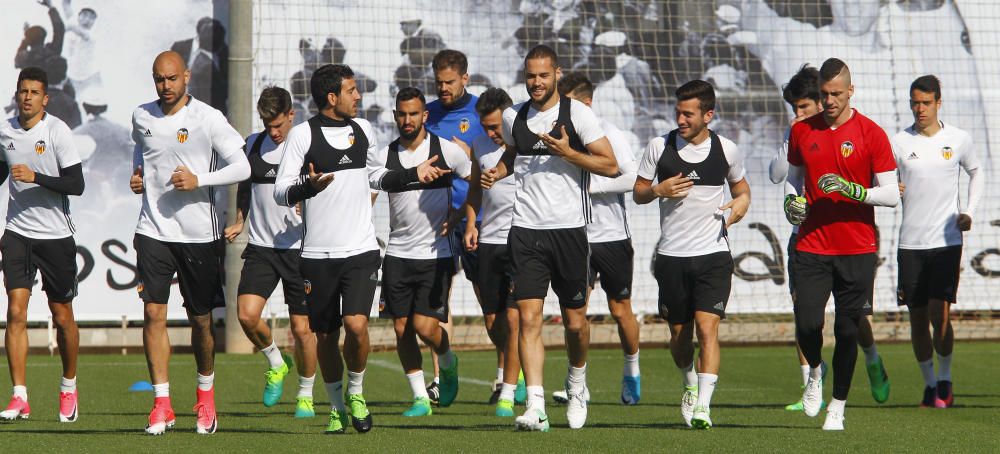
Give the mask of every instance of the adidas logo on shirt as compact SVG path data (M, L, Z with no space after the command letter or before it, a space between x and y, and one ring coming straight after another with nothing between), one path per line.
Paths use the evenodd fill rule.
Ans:
M545 149L548 147L542 141L538 141L533 145L532 150L538 150Z
M147 128L144 132L143 135L146 137L152 137L152 133L151 133L150 129Z
M911 154L907 157L907 161L908 160L918 159L919 157L915 152L911 152Z
M346 155L344 155L340 160L338 164L343 165L347 164L351 164L353 161Z
M700 176L698 175L696 171L693 170L685 177L691 180L700 180Z
M273 169L269 169L267 173L265 174L265 178L275 178L276 176L276 171L272 168Z

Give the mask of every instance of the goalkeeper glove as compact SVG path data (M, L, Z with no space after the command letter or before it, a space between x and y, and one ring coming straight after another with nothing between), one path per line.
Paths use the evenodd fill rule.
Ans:
M784 203L784 210L787 221L794 225L800 225L806 218L808 214L808 204L805 197L789 194L785 196Z
M848 181L836 174L829 173L821 176L818 180L817 185L824 193L838 192L847 198L855 201L862 202L867 198L867 191L865 187L856 183Z

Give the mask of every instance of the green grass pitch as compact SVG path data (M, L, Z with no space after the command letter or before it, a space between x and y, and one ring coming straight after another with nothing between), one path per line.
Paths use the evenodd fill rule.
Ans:
M462 382L457 403L424 418L408 419L399 414L409 405L410 393L394 352L372 354L364 389L374 418L374 430L368 434L322 435L328 409L326 391L319 382L315 389L318 417L308 420L292 419L296 381L293 373L286 381L284 401L271 409L260 404L265 362L260 355L218 355L215 380L220 432L209 436L196 435L191 408L194 402L195 373L192 355L174 355L171 364L171 389L178 425L164 436L154 437L142 433L152 401L152 393L130 393L126 388L135 381L148 379L143 356L86 355L80 360L80 420L72 424L57 423L58 357L30 356L28 369L29 395L33 412L30 420L0 424L0 452L295 452L299 449L350 450L354 452L568 452L659 452L683 450L734 452L804 451L809 452L995 452L1000 450L1000 386L998 382L1000 343L959 343L953 366L957 406L947 410L917 408L924 385L908 344L880 345L893 388L889 401L881 406L872 400L860 356L846 415L845 433L823 433L823 413L815 419L783 410L784 405L797 399L800 388L799 372L792 347L723 347L722 371L711 409L715 427L706 433L685 428L679 414L680 378L666 350L649 348L642 351L642 404L626 408L619 403L621 354L618 350L592 350L587 377L592 396L586 428L576 431L567 428L564 408L548 401L547 409L553 424L551 433L515 433L512 420L493 417L493 408L485 404L496 363L492 352L465 352L459 353ZM565 372L565 353L550 351L546 363L547 394L562 383ZM0 397L6 402L9 383L4 369Z

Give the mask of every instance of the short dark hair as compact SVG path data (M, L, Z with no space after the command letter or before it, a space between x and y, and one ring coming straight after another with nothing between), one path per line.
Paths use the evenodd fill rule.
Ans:
M847 70L849 75L849 68L845 62L837 58L828 58L822 65L819 71L820 75L820 82L825 83L830 81L840 75L843 71Z
M495 111L500 110L501 112L507 108L512 106L513 102L507 92L500 88L496 87L490 87L483 92L479 97L475 106L477 114L481 117L488 115Z
M353 79L354 73L349 66L338 64L326 64L317 69L313 74L310 81L310 88L313 99L318 109L323 109L327 107L327 95L331 93L335 94L339 96L342 86L343 79Z
M426 105L426 99L423 93L418 88L412 87L405 87L398 91L395 98L395 102L398 107L399 103L413 99L419 99L422 105Z
M47 93L48 83L48 77L45 71L38 67L25 67L19 74L17 81L17 89L20 89L20 85L22 81L27 80L40 82L43 87L43 91Z
M450 49L443 49L434 56L432 63L432 69L435 72L448 68L456 69L461 76L467 74L468 68L468 61L466 55L459 51Z
M554 67L558 67L558 57L555 51L550 47L541 43L532 48L526 55L524 59L525 65L528 60L546 58L550 59Z
M917 90L927 93L933 93L935 100L941 100L941 88L940 81L935 75L925 75L919 77L913 81L910 87L910 92Z
M558 92L564 95L569 95L574 93L578 96L585 98L592 98L594 93L595 86L583 72L575 71L564 75L559 81L557 85Z
M260 117L265 121L270 121L282 114L287 114L292 108L292 103L290 93L283 88L275 86L266 86L260 94L257 104L257 110Z
M804 64L782 89L782 95L785 101L789 104L793 104L797 101L803 99L808 99L819 102L821 98L819 91L819 83L820 73L818 69L807 64Z
M92 14L96 19L97 15L97 12L93 9L89 7L83 7L79 12L79 14L87 13Z
M693 99L698 99L700 104L700 110L704 113L715 109L716 99L714 87L709 83L703 80L692 80L682 85L676 89L675 94L678 102Z

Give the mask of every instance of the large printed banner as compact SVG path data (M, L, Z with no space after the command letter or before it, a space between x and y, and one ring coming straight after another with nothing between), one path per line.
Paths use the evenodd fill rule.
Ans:
M885 1L829 0L606 1L586 0L304 0L293 2L264 0L254 2L254 80L257 91L271 83L291 90L300 120L316 113L308 91L308 78L321 63L346 63L354 67L363 97L361 114L375 125L380 145L396 137L391 113L393 97L400 87L415 86L435 97L430 60L439 49L455 48L469 55L470 91L477 93L489 86L503 86L515 100L527 99L519 66L526 49L543 42L557 49L563 71L584 71L597 85L593 106L597 114L629 132L633 153L639 158L647 141L674 128L672 94L677 85L697 77L714 83L720 101L712 129L737 142L744 156L754 199L748 216L729 232L736 267L729 313L790 313L786 275L786 243L791 230L781 212L782 187L770 183L766 170L788 127L789 113L779 89L798 68L836 55L851 66L856 88L852 103L892 135L911 124L907 88L914 77L929 73L939 75L944 88L942 120L972 132L986 173L987 192L966 238L958 300L960 309L1000 310L994 291L1000 271L1000 207L991 197L1000 193L994 175L1000 150L1000 119L996 110L1000 94L990 83L1000 79L1000 13L992 0ZM18 68L28 61L40 62L56 80L50 111L72 123L85 163L86 193L72 202L79 248L80 296L76 303L77 318L95 320L141 319L132 240L140 199L126 188L132 149L129 120L133 107L156 97L149 70L155 53L173 47L187 58L194 74L190 89L198 98L224 108L226 96L227 6L223 1L133 2L90 0L86 3L56 1L54 10L28 2L0 17L0 63L0 86L13 88ZM637 206L629 202L629 220L636 254L633 304L639 313L656 313L656 284L648 270L659 234L656 204ZM896 248L900 209L878 208L881 260L876 279L876 310L896 311ZM481 313L468 281L456 278L451 309L456 316ZM389 207L382 196L375 208L379 237L386 238ZM38 286L28 312L33 320L43 320L48 314ZM265 315L287 313L277 291ZM600 289L593 294L592 312L608 313ZM169 316L184 318L175 287ZM29 57L16 56L26 38ZM0 190L0 211L5 210L6 187ZM545 311L558 313L553 296Z

